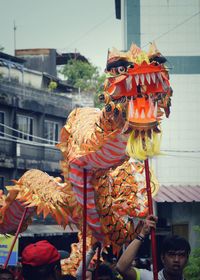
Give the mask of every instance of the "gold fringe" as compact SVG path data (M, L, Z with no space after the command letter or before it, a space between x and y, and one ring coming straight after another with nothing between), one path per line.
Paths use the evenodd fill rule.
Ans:
M157 133L152 130L152 134L151 138L148 137L147 132L143 133L140 132L138 136L136 138L135 135L135 131L132 131L130 135L127 143L126 152L130 157L141 160L145 160L148 157L152 157L156 155L160 155L160 148L162 133Z

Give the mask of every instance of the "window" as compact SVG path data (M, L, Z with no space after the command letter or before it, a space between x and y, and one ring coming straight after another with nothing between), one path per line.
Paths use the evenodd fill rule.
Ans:
M3 190L3 192L5 188L4 187L4 177L2 176L0 176L0 190Z
M172 227L172 233L175 235L179 235L183 237L188 240L189 234L189 228L188 224L184 223L185 224L173 224Z
M33 139L33 118L27 116L21 115L17 115L17 129L21 132L18 132L18 137L19 137L25 140L29 140L32 141Z
M45 129L44 134L45 132L44 136L46 140L47 138L47 142L50 144L55 144L55 142L58 142L58 138L59 124L55 122L46 120L45 123Z
M5 116L4 112L0 111L0 136L4 136L4 122Z

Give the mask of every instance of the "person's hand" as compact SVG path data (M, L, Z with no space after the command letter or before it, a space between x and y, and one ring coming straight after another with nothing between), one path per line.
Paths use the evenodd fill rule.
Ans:
M156 228L156 224L158 219L156 216L152 215L148 215L145 220L142 228L140 234L143 238L144 237L149 234L152 228L156 229L154 228Z

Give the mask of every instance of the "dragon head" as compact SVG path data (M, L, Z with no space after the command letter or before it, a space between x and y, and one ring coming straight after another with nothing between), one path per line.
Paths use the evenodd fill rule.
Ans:
M152 43L148 52L144 52L134 44L132 44L130 50L126 52L122 52L115 49L108 52L108 59L105 73L106 71L107 77L104 86L104 93L100 98L105 102L107 107L113 102L124 114L126 122L122 132L130 134L127 146L127 153L132 157L140 159L145 159L149 156L159 154L160 150L160 134L161 136L160 126L161 118L165 112L166 117L169 117L170 111L172 90L170 86L168 71L165 65L166 60L157 49L155 43Z

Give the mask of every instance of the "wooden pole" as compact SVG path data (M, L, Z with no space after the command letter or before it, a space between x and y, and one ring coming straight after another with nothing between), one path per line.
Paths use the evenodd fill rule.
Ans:
M27 212L28 208L25 208L19 224L16 232L15 237L13 240L12 244L9 250L8 255L4 264L4 268L3 266L4 270L7 266L10 259L11 254L13 250L15 244L19 234L24 220Z
M83 203L83 250L82 255L83 263L82 272L83 280L87 279L86 278L86 246L87 228L87 170L85 169L84 168L83 173L84 188L83 190L84 194L83 195L84 198Z
M150 178L149 165L148 158L143 162L145 163L145 167L146 183L147 196L148 200L149 215L153 215L153 209L152 196L151 191ZM153 227L151 230L151 238L152 254L153 270L154 280L158 280L158 276L157 261L157 252L156 239L155 230Z

